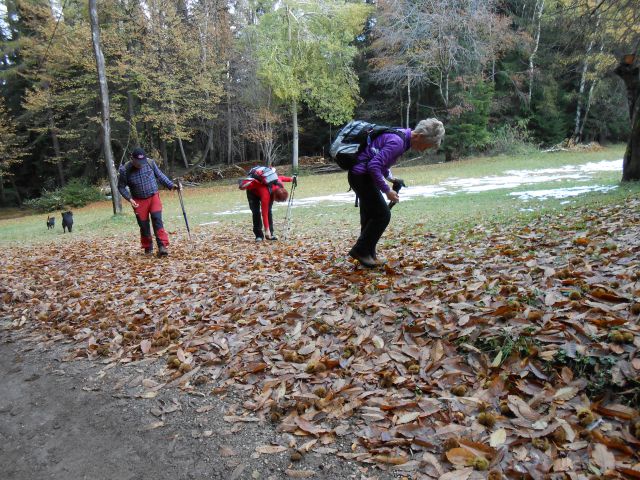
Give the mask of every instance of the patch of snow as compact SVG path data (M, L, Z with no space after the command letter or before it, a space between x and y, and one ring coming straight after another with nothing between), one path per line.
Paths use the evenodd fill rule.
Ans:
M592 180L592 173L610 171L622 171L622 159L616 160L606 160L578 165L566 165L561 167L527 170L506 170L503 175L498 175L475 178L450 178L436 185L409 186L401 190L401 198L402 202L417 198L431 198L447 195L455 195L461 193L475 193L500 189L513 189L521 186L568 180L587 181ZM617 188L614 186L586 185L574 187L546 190L514 192L508 194L524 201L535 199L543 200L549 198L564 198L577 196L588 192L597 191L605 192ZM331 202L326 206L335 206L355 203L355 193L350 191L337 194L294 199L292 207L311 207L323 202ZM207 213L211 215L230 215L251 213L249 209L238 206L234 209L221 212ZM287 208L288 203L274 203L274 209Z
M517 197L521 200L526 201L534 199L541 200L552 198L559 199L577 196L585 193L597 191L602 192L607 192L618 187L616 186L592 185L590 186L581 186L555 189L539 190L515 192L512 192L508 195Z

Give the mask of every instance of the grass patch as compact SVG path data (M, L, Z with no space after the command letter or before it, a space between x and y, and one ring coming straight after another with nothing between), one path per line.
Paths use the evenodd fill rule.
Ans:
M620 172L596 172L591 180L570 179L474 193L461 193L430 198L415 198L402 202L394 208L390 232L384 237L386 242L393 242L393 235L403 232L447 232L451 235L474 228L483 223L525 222L545 214L556 214L574 205L607 204L624 201L628 196L640 194L640 187L636 185L619 185ZM395 168L394 175L405 179L410 186L435 185L454 178L471 178L502 175L509 170L553 168L622 158L624 146L616 146L597 152L579 153L569 152L543 153L519 156L482 157L447 163ZM250 236L251 222L245 194L227 182L189 189L184 192L184 200L192 231L215 236L215 222L235 224ZM347 203L323 202L312 206L294 208L291 213L294 232L312 233L323 239L332 235L353 235L358 225L358 209ZM135 236L137 229L134 216L129 206L125 201L122 215L112 215L111 201L102 201L74 210L74 237L99 238L123 233ZM57 212L56 230L46 231L46 214L0 219L0 243L32 243L66 241L68 236L62 233L60 213ZM296 200L347 192L348 186L345 172L333 174L301 176L295 196ZM608 193L594 192L563 200L552 199L522 201L508 194L514 191L567 188L586 184L618 187ZM162 191L165 226L170 233L185 229L177 193ZM277 231L282 231L287 204L280 204L273 210Z

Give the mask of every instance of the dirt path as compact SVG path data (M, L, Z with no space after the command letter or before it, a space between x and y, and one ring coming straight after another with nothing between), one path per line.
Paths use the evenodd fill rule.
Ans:
M162 389L154 399L137 398L138 385L155 366L151 364L112 368L106 375L101 366L85 360L65 362L66 349L59 345L36 345L17 338L0 327L0 376L3 380L0 390L0 475L5 480L146 479L272 479L289 478L303 472L313 473L312 478L340 479L367 478L366 469L331 455L308 454L295 463L290 460L291 448L272 454L257 454L255 447L285 445L295 439L285 438L268 423L228 423L222 418L235 408L232 399L218 399L214 396L186 394L172 388Z

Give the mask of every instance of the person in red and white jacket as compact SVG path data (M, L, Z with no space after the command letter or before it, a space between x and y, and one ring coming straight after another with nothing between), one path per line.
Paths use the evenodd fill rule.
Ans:
M259 179L247 178L240 181L240 188L246 190L248 202L252 213L253 231L256 243L266 239L270 240L278 240L275 234L272 213L272 206L274 201L281 202L287 201L289 194L281 182L297 182L296 176L290 177L278 175L278 181L268 185L264 184Z

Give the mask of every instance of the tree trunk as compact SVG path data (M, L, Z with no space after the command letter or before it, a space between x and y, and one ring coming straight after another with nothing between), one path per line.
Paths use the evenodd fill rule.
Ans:
M227 92L227 164L233 164L233 153L232 149L233 145L232 132L232 116L230 92Z
M102 107L103 149L110 184L113 210L114 214L122 213L122 208L121 199L117 187L117 177L111 145L110 110L109 96L104 57L102 51L98 18L96 0L89 0L89 9L91 25L93 46L96 62L100 91Z
M293 136L292 141L293 150L292 157L292 162L293 174L297 174L298 170L298 146L299 136L298 127L297 106L297 102L294 98L291 105L292 111L292 132Z
M588 69L588 58L593 46L593 39L589 44L587 49L582 67L578 93L578 99L576 108L575 123L574 128L573 141L578 144L581 140L580 136L582 119L582 111L584 100L584 94L586 82L586 78Z
M169 171L168 154L167 149L166 142L164 139L160 138L159 140L160 152L163 162L163 169L168 172Z
M536 7L534 10L534 17L538 17L537 18L536 32L534 40L534 47L529 58L529 88L527 98L527 107L529 107L531 103L533 87L534 69L534 59L537 53L539 47L541 30L541 21L544 8L544 0L536 0Z
M49 109L48 113L49 125L49 129L55 156L56 158L56 166L58 174L60 185L62 186L66 185L63 167L62 163L63 163L60 146L54 121L53 114Z
M208 136L206 150L205 148L205 153L203 156L204 164L206 165L207 163L206 158L208 154L211 156L211 164L215 163L213 144L213 139L214 135L213 126L210 127Z
M18 187L15 182L15 179L12 175L11 180L11 184L16 196L17 202L18 200L18 205L21 206L22 204L22 199L18 189Z
M189 167L188 161L187 159L182 140L179 137L177 140L179 147L184 166L187 170Z
M139 143L139 138L135 122L135 117L134 102L132 93L129 90L127 93L127 102L129 121L129 135L133 140L135 145L138 146L140 142Z
M580 129L578 133L578 137L582 142L583 138L583 133L584 129L589 113L592 99L593 91L598 81L594 80L591 84L588 93L586 102L584 115L580 123Z
M293 134L292 143L292 171L294 175L298 173L298 142L299 134L298 130L297 101L294 97L291 102L292 118L292 136ZM292 42L292 36L290 20L290 13L289 6L287 3L286 9L288 30L287 30L289 46L289 59L292 58L291 46Z
M173 99L171 99L171 106L174 123L174 128L177 141L179 146L182 159L185 169L188 169L189 167L188 161L185 153L182 141L178 134L177 113L176 115L175 105Z
M0 174L0 203L5 204L6 200L6 197L4 185L4 178L2 174Z
M411 76L408 72L407 77L407 98L406 119L406 128L409 128L410 120L411 97Z
M625 55L621 60L614 72L624 80L627 91L631 129L626 151L623 160L623 168L622 181L636 181L640 180L640 66L636 55Z

